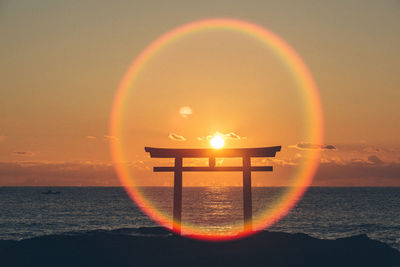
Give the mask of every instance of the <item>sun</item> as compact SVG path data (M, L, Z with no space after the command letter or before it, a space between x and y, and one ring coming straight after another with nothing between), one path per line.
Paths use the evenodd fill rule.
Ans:
M211 146L216 149L222 148L224 145L224 140L221 136L217 135L215 135L210 141Z

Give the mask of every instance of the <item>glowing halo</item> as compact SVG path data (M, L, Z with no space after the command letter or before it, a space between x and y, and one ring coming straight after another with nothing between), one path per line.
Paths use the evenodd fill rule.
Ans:
M317 144L323 144L323 123L322 108L317 87L309 70L301 58L292 47L274 33L263 27L246 21L224 18L208 19L188 23L173 29L161 36L151 43L138 55L126 72L119 85L113 101L110 119L110 136L118 137L110 140L110 149L115 168L121 182L127 192L143 211L154 220L164 226L171 229L171 218L152 207L150 202L146 199L138 189L126 165L122 163L124 159L123 151L118 139L121 133L121 123L125 97L130 87L135 81L140 71L148 60L152 58L163 48L181 37L201 31L216 29L220 29L233 31L248 35L259 41L275 52L282 60L294 78L306 104L305 108L308 121L304 129L308 130L307 135ZM278 200L275 206L263 212L261 216L265 220L253 221L253 229L255 233L270 226L287 213L296 203L311 183L319 162L320 150L315 150L307 163L302 165L297 172L297 177L292 185ZM182 227L193 237L208 240L228 240L249 235L253 232L241 232L236 235L211 235L207 232L182 222Z

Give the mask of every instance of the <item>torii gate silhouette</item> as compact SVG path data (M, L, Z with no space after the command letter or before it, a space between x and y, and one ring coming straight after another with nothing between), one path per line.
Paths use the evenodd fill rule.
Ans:
M281 150L281 146L274 147L245 148L217 149L175 149L161 148L145 147L145 151L150 153L151 158L174 158L175 165L170 167L154 167L153 172L174 172L174 186L173 209L173 230L177 233L181 234L182 198L182 173L185 171L221 171L225 172L238 171L243 171L243 198L244 228L245 231L252 231L252 203L251 180L251 171L273 171L273 166L251 166L251 157L275 157L276 153ZM242 166L215 166L215 157L221 158L234 157L238 157L242 158ZM209 166L189 167L183 167L183 158L209 158Z

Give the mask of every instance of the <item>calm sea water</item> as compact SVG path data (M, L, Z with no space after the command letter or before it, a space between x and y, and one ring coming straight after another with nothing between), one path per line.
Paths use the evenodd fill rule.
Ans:
M22 239L49 234L57 234L71 232L79 232L100 229L113 229L158 226L138 209L122 188L70 187L50 188L54 191L60 191L60 194L51 195L41 194L49 188L27 187L2 187L0 191L0 239ZM268 230L295 233L305 233L318 238L340 238L363 233L374 239L382 241L400 250L400 188L310 188L289 214L274 225ZM183 197L183 220L195 223L200 227L214 231L226 229L233 221L242 221L242 189L234 187L206 187L202 188L184 188ZM152 199L157 207L167 213L172 213L172 188L160 187L150 187L141 189L147 196ZM254 214L268 207L285 188L253 188L253 208Z

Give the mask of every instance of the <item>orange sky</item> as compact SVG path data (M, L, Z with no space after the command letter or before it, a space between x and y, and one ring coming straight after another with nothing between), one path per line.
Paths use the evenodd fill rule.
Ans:
M0 5L1 58L0 69L2 83L0 93L0 185L120 185L112 167L108 143L110 139L108 126L112 101L119 82L131 62L149 43L170 29L194 20L213 17L230 17L247 20L268 28L282 37L300 54L310 69L318 86L324 111L325 129L325 145L333 145L323 149L320 168L313 185L335 186L400 186L400 111L398 106L400 78L398 71L400 67L400 2L353 1L349 3L320 3L306 0L301 3L248 1L244 2L206 1L197 2L175 1L161 4L127 1L112 5L101 1L80 3L43 1L27 2L3 1ZM256 175L253 185L283 185L304 156L311 151L305 131L304 101L290 74L276 55L256 40L238 33L226 31L210 31L183 38L165 48L145 65L127 97L123 140L127 158L142 185L171 185L171 175L152 174L150 168L158 162L147 157L143 150L144 145L168 147L207 147L204 137L217 131L225 134L234 133L226 142L226 147L242 147L282 145L282 152L277 154L274 174ZM209 174L184 180L185 185L225 184L240 185L240 178ZM189 106L193 113L184 117L178 112L182 106Z

